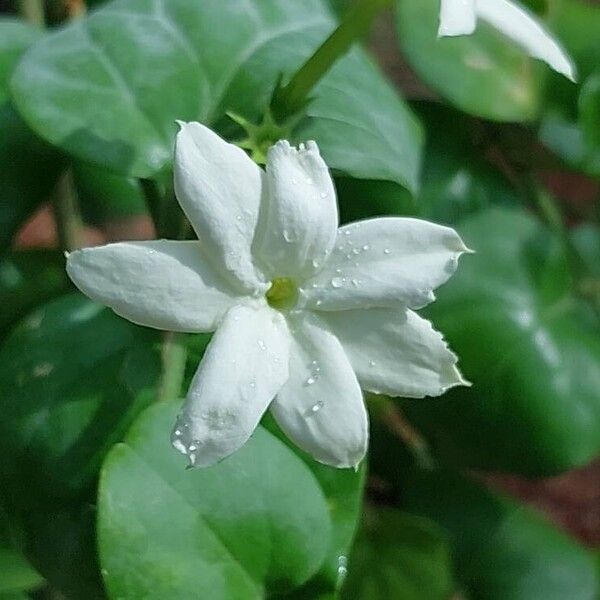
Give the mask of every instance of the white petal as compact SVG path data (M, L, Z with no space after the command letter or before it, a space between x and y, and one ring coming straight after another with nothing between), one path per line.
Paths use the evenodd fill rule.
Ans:
M124 242L74 251L67 256L67 272L78 288L89 297L110 307L118 314L138 324L165 330L189 332L213 331L228 309L243 300L210 266L199 241L162 241Z
M539 22L536 18L523 8L509 0L476 0L477 15L489 23L521 46L532 56L545 62L556 71L564 75L571 80L575 81L575 66L559 44L552 36Z
M292 441L309 453L318 461L336 467L357 467L366 452L368 437L368 421L361 391L349 361L336 337L323 328L317 317L305 312L304 320L292 324L293 339L290 351L290 378L278 394L270 409L279 425Z
M456 270L458 257L468 250L456 232L452 229L417 219L388 217L373 219L344 226L338 230L336 245L325 268L312 279L304 283L302 291L308 306L322 310L341 310L382 306L408 306L412 308L419 308L434 300L433 289L447 281Z
M239 449L250 437L273 398L288 378L288 368L290 336L283 316L269 307L237 306L229 311L210 343L201 364L192 381L188 395L172 435L172 442L175 448L188 456L191 466L210 466Z
M181 129L177 135L175 148L174 181L177 198L199 238L207 249L215 267L220 270L225 269L229 276L239 280L246 290L256 289L261 278L254 267L251 255L251 246L255 231L261 198L263 171L238 147L226 142L208 128L198 123L180 123Z
M346 311L334 313L322 313L322 318L340 340L363 389L373 392L396 396L419 398L426 396L438 396L450 388L459 385L469 385L462 377L456 366L457 358L448 348L441 335L432 328L431 323L410 310L396 309L371 309Z
M315 272L324 262L334 243L338 224L337 201L332 179L315 143L309 142L298 150L290 146L287 141L280 141L269 150L266 169L267 205L261 218L254 248L255 255L270 277L282 277L303 278Z
M476 19L475 0L441 0L440 15L440 20L438 36L449 36L468 35L474 33L476 26Z

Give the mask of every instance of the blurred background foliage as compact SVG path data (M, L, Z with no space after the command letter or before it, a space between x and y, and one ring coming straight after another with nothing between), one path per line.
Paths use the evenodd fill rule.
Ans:
M374 28L366 48L355 48L329 71L288 133L293 140L316 139L336 177L342 221L384 214L417 216L454 226L477 253L464 259L455 278L438 292L438 301L425 311L460 357L462 370L473 385L427 401L369 397L372 426L369 462L356 474L320 466L288 443L268 416L250 443L230 459L208 470L184 472L167 439L177 402L155 403L161 368L161 335L132 325L75 293L65 276L61 247L171 234L179 215L170 184L174 119L201 120L235 141L244 135L227 111L259 123L280 75L289 76L319 45L351 3L345 0L200 0L47 0L43 15L30 10L35 3L2 1L0 29L0 599L263 598L589 600L600 598L600 472L592 464L600 452L600 4L583 0L536 0L527 3L559 38L578 65L577 85L551 72L483 23L470 37L436 40L439 0L401 0ZM524 496L544 507L543 485L526 483L589 465L582 483L576 472L556 480L576 517L558 519L534 509ZM181 351L187 352L186 381L192 375L210 336L188 336ZM78 222L61 222L65 200L80 209Z

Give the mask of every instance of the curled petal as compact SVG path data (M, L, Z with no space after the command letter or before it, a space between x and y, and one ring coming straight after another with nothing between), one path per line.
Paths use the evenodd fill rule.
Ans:
M273 398L288 378L288 365L290 338L285 321L281 314L265 306L236 306L229 311L215 334L193 379L184 405L172 434L172 442L175 448L188 457L191 466L211 466L239 449L250 437Z
M452 229L417 219L389 217L357 222L339 229L335 247L324 269L314 277L303 284L302 292L309 307L325 311L358 308L404 306L419 308L434 300L433 290L448 280L456 270L458 257L468 250L457 233Z
M267 162L266 178L267 194L265 199L266 205L260 222L254 247L255 254L263 268L271 277L283 276L300 279L312 274L324 263L333 246L338 224L336 194L328 168L321 157L317 145L312 141L295 149L286 141L280 141L269 150Z
M321 325L315 316L307 314L291 326L294 332L290 352L290 376L271 406L271 410L280 427L294 443L314 457L317 461L336 467L356 467L365 455L368 441L368 421L361 391L355 375L343 349L336 337Z
M200 332L213 331L227 310L232 306L243 301L242 297L212 269L199 242L164 241L124 242L79 250L68 254L67 272L78 288L90 298L109 306L118 314L135 323L159 329L187 332Z

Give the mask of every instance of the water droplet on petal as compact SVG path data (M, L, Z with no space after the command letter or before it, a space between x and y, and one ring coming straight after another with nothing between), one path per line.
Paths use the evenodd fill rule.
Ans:
M366 244L362 246L363 251L368 251L370 249L370 245L368 244Z
M242 219L242 215L237 215L236 218L237 221L241 221Z
M324 199L326 198L328 194L325 192L321 192L320 196L323 200Z
M341 274L342 272L343 271L339 268L338 268L334 271L338 274Z
M344 235L349 236L351 234L351 230L347 229L344 231Z
M286 243L292 243L294 240L294 238L291 232L287 230L283 230L283 237Z
M312 376L310 376L306 381L306 385L313 385L316 381L316 379Z
M337 277L335 277L331 279L331 286L335 288L339 288L342 287L344 281L343 278Z
M358 255L360 252L360 250L356 248L355 247L352 251L352 252L354 255Z
M306 183L310 185L314 184L313 183L313 181L310 177L306 179Z
M177 429L174 431L174 435L179 437L179 436L183 435L182 434L181 430Z
M253 381L251 381L249 385L250 385L250 387L254 389L256 387L256 383Z
M258 345L261 350L266 350L267 348L265 342L262 340L258 340Z
M320 401L316 403L311 407L311 412L313 413L317 413L323 407L324 403L323 401Z
M369 361L369 366L372 367L376 366L376 362L372 360Z
M388 248L386 248L383 250L384 254L388 254L388 256L391 252L392 251Z
M359 280L355 279L352 279L351 282L354 287L358 287L359 285Z

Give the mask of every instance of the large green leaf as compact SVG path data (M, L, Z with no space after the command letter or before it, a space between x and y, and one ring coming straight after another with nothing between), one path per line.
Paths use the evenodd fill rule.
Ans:
M384 598L404 600L448 600L454 590L449 549L445 534L437 525L427 519L411 515L392 509L382 509L366 513L365 522L352 553L346 583L341 597L350 600L380 600Z
M243 448L217 465L205 469L185 470L182 459L169 444L169 433L180 405L179 401L153 405L139 417L122 444L115 445L104 463L99 493L99 548L105 582L111 598L209 597L215 600L237 598L263 598L265 593L292 589L309 579L324 561L330 540L331 526L326 497L317 480L302 460L274 435L260 426Z
M39 250L24 250L10 253L0 257L0 305L2 309L0 316L0 339L4 336L14 324L37 306L67 291L71 287L64 268L64 257L58 252Z
M575 296L560 242L525 213L507 210L490 210L469 220L459 230L466 242L477 254L463 258L456 276L439 291L439 298L427 312L458 354L463 372L474 385L470 388L455 388L441 398L406 402L407 413L428 437L441 458L461 465L533 474L555 473L586 463L594 458L600 449L600 327L589 306Z
M589 600L595 600L600 592L600 587L592 555L565 534L556 529L531 509L497 495L455 474L441 471L413 471L398 484L402 489L407 509L435 521L449 532L457 578L473 600Z
M400 0L398 4L397 22L400 45L411 65L424 80L451 102L464 111L487 118L502 121L524 121L534 119L538 112L540 96L539 67L512 42L484 23L478 23L477 30L473 35L438 39L437 34L440 4L438 0Z
M9 485L13 494L28 490L32 480L50 496L63 497L80 490L93 481L105 453L122 435L134 417L153 397L152 387L159 373L159 359L152 345L158 338L155 332L135 326L114 315L111 311L91 302L79 295L71 295L55 300L32 313L14 329L0 350L0 396L1 400L0 441L3 469L9 472Z
M47 37L23 58L12 80L13 97L25 119L44 138L83 159L125 173L143 177L151 176L170 165L176 120L199 120L215 127L228 109L256 120L268 104L279 75L292 73L319 45L336 24L324 0L306 0L300 3L281 0L217 0L190 2L186 0L116 0L87 17ZM357 50L339 62L318 87L298 134L302 137L310 135L318 141L330 166L354 176L389 179L412 188L416 186L421 138L417 122L386 81L363 53Z

